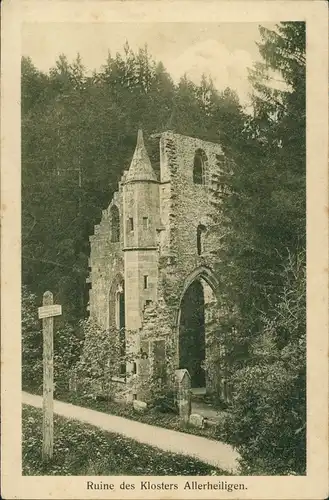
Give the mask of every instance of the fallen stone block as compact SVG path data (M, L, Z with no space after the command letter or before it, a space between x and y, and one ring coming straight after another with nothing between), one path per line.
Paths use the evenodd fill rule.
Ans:
M147 409L147 403L144 402L139 400L134 400L133 403L133 408L137 411L141 412L145 412Z
M191 414L189 420L190 425L200 428L204 428L205 424L205 420L203 416L200 415L195 413L196 414Z

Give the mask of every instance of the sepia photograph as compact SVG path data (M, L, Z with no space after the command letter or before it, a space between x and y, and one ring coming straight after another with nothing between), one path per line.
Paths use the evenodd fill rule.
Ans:
M196 23L125 25L29 24L23 26L22 89L22 364L23 390L23 471L27 474L118 475L224 475L241 467L244 474L306 474L305 296L306 175L305 22L286 22L268 26L254 23L217 25ZM48 389L60 403L52 461L41 461L41 401L43 381L43 353L42 330L37 314L44 292L51 291L51 302L62 305L62 315L54 319L55 327L52 384ZM112 457L101 452L115 436L117 444ZM71 403L70 414L77 422L68 423L65 403ZM102 412L103 426L97 425L95 411ZM81 407L87 420L79 423Z
M119 21L93 16L88 20L35 20L31 14L20 25L20 181L20 335L21 383L20 444L22 478L83 475L85 498L133 498L224 497L249 498L246 478L253 477L307 478L310 471L308 448L308 341L309 337L307 279L310 272L309 233L309 165L307 144L308 21L267 16L266 21L205 19L165 21L151 19Z

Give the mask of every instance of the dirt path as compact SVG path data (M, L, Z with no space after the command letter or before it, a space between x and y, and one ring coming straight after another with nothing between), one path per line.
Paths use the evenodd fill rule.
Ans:
M54 412L59 415L68 418L73 419L93 425L103 430L120 434L137 441L167 451L194 457L204 462L232 473L236 473L238 468L238 453L229 445L202 437L180 432L151 425L81 407L54 400ZM38 408L42 408L42 397L23 392L22 400L23 404L27 404Z

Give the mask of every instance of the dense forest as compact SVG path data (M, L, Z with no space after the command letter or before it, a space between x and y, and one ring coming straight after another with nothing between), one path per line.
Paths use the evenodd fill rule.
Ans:
M123 56L117 54L113 59L110 55L101 72L87 76L79 56L71 65L63 54L47 75L39 72L28 57L22 60L22 195L23 221L23 280L37 295L50 288L65 306L69 320L83 316L85 308L85 280L88 269L88 236L93 233L93 226L99 222L101 210L107 207L124 169L128 168L134 150L138 126L143 128L146 138L155 133L170 129L180 133L218 141L221 127L229 137L240 133L243 122L243 114L235 94L228 90L222 93L217 92L210 81L204 77L199 87L184 77L176 86L162 64L152 60L145 47L135 54L126 43ZM156 168L157 159L153 141L147 145Z
M134 53L126 43L121 54L109 55L102 69L89 76L79 56L71 63L61 54L55 66L47 74L38 70L29 58L22 58L22 260L24 290L40 298L46 289L52 290L57 301L65 306L65 320L71 329L85 315L89 245L88 238L110 200L122 173L129 165L135 145L137 128L143 128L152 160L156 166L156 150L150 134L168 130L221 143L226 153L234 162L234 174L230 179L231 195L224 207L227 235L218 252L218 273L227 313L218 326L218 338L230 334L230 342L226 354L236 381L232 404L231 420L227 424L227 438L238 447L245 461L246 473L305 473L305 315L306 177L305 24L285 22L279 24L274 32L260 26L261 40L259 50L263 61L250 69L250 81L252 85L252 112L246 113L233 90L218 91L206 75L198 86L185 77L176 84L160 61L154 61L145 46ZM274 85L276 78L281 80L281 86ZM25 325L26 331L31 333L32 326ZM220 354L213 348L213 357Z

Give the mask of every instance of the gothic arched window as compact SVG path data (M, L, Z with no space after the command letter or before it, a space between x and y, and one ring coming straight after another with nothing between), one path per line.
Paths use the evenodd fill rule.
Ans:
M199 224L197 228L197 254L200 255L204 252L204 236L206 231L206 227L202 224Z
M193 172L193 180L194 184L205 184L205 169L207 157L204 151L200 149L198 149L195 153L194 159Z
M118 208L114 205L113 205L110 210L110 217L111 237L111 241L114 242L119 242L120 236L120 219L119 212Z

